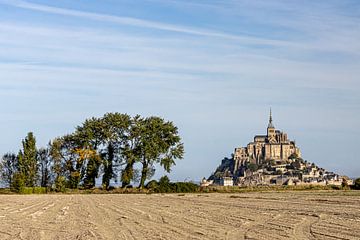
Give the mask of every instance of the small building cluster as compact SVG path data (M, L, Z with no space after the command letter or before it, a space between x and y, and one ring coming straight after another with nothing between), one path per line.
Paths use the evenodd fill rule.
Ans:
M352 185L352 180L334 173L328 171L302 159L300 149L296 146L295 141L289 140L286 133L276 130L273 124L272 116L270 110L270 116L267 131L267 135L258 135L254 137L254 141L249 143L246 147L242 147L236 148L232 158L224 158L220 165L212 175L207 179L204 178L201 183L201 186L217 185L224 186L245 186L268 185L274 184L279 185L338 185L345 184Z

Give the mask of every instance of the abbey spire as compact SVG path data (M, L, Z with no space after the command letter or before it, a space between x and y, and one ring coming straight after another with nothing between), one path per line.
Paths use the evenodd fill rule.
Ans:
M270 114L268 128L275 128L273 124L272 113L271 107L270 109Z

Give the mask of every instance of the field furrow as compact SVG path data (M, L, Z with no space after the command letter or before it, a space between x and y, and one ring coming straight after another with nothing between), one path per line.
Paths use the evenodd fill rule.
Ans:
M91 240L114 239L134 240L139 239L289 239L360 239L360 211L358 207L360 203L360 192L336 192L274 192L230 194L163 194L93 195L20 195L0 195L0 239L87 239Z

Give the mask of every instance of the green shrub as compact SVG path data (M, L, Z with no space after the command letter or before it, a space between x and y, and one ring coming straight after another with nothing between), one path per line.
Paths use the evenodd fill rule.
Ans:
M170 179L166 176L164 176L159 179L159 183L155 180L153 180L147 183L146 188L147 189L151 192L160 193L183 193L198 192L200 191L200 187L196 184L189 182L178 182L174 183L170 182Z
M57 192L65 192L66 188L66 178L63 176L58 176L55 180L55 189L53 189Z
M250 163L247 165L248 169L249 169L254 172L254 171L258 170L258 165L253 163Z
M34 187L33 189L33 193L36 194L43 194L47 193L47 188L45 187Z
M0 193L1 195L6 194L13 194L13 190L12 192L10 188L0 188Z
M342 188L342 186L336 185L329 185L329 188L332 190L341 190Z
M175 191L178 193L183 193L198 192L199 190L199 186L196 184L189 182L177 182L173 184L175 185Z
M156 192L163 193L167 193L174 192L173 186L170 182L170 179L166 176L164 176L159 179L158 188L157 187Z
M159 185L157 181L155 180L151 180L153 181L149 181L146 185L145 188L151 190L155 191L155 189L157 189Z
M32 194L33 192L33 187L25 187L23 188L22 188L21 192L18 193L25 194Z
M79 172L71 172L69 178L69 179L66 184L68 188L74 189L78 188L80 181L81 177Z

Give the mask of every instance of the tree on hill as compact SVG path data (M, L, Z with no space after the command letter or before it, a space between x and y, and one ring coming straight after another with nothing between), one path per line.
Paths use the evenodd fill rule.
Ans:
M257 170L258 170L258 165L254 163L248 163L247 166L247 168L253 172Z
M297 154L296 153L292 153L288 158L290 160L295 160L299 158Z

